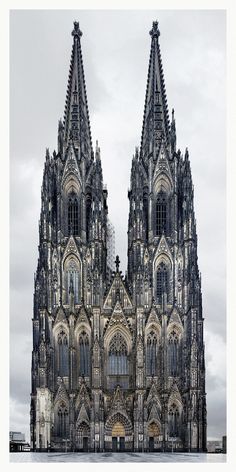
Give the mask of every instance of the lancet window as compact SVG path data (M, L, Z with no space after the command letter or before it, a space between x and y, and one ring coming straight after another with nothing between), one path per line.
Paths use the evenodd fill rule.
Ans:
M68 345L68 339L66 334L63 330L59 333L57 341L58 345L58 373L61 377L70 375L69 374L69 366Z
M73 192L69 195L68 202L68 233L74 235L74 236L78 236L79 232L79 206L78 199L75 193Z
M167 198L164 192L160 192L157 196L156 203L156 234L157 236L161 236L163 232L166 234L167 228Z
M128 358L127 360L128 353L126 341L124 339L121 333L117 332L113 337L110 343L109 348L109 374L114 375L124 375L128 374Z
M178 407L174 404L172 404L169 409L168 416L169 432L169 436L172 437L178 437L179 435L180 420L180 416Z
M63 403L62 402L58 409L58 436L61 438L67 438L68 434L68 409L67 409L65 404Z
M68 305L70 301L70 294L74 293L73 294L74 298L74 304L78 304L80 300L80 273L78 267L78 265L74 259L71 259L67 265L66 270L66 301Z
M146 369L147 375L157 375L157 338L156 334L152 331L148 334L147 340L146 351Z
M88 334L84 331L80 334L79 339L79 367L80 375L89 376L89 366L90 352L89 339Z
M169 371L169 375L173 376L177 376L179 372L179 338L176 332L174 330L170 335L168 341L168 357Z
M165 263L161 262L158 267L157 269L156 278L156 290L157 300L160 305L162 301L162 296L166 291L167 300L168 302L169 296L169 278L168 269Z

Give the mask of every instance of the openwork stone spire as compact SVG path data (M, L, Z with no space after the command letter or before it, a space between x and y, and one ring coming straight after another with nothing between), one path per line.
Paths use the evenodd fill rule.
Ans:
M158 26L158 22L154 20L153 26L150 32L151 38L151 48L148 72L148 76L146 93L144 113L141 146L141 155L145 163L147 163L149 156L154 155L156 158L162 139L169 145L170 139L170 130L168 109L167 102L164 79L159 41L160 32Z
M72 32L73 42L69 74L66 98L64 117L64 139L66 146L71 139L76 147L80 149L80 153L89 159L92 155L92 146L91 137L89 116L85 81L80 40L82 33L79 27L79 23L75 21L74 24L74 28Z

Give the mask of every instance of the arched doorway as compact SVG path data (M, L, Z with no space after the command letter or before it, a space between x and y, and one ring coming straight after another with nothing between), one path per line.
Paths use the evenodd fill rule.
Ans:
M157 446L158 437L160 434L160 430L158 424L155 422L153 421L149 424L148 429L149 452L153 452L155 448L156 444Z
M125 449L125 429L123 424L119 421L118 421L113 425L112 432L112 451L115 452L120 451L124 451Z
M82 452L88 452L90 443L89 439L90 437L90 428L88 424L84 421L78 425L77 432L77 449Z

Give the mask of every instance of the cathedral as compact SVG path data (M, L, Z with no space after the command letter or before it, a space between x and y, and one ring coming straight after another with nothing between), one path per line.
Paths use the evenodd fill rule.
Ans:
M34 283L34 297L31 405L30 411L31 447L33 451L76 451L80 452L123 451L157 452L172 451L206 451L206 405L201 278L198 266L196 222L194 211L194 195L188 149L182 154L176 147L176 132L174 110L170 121L169 117L159 40L160 32L156 20L150 32L151 44L140 149L136 148L131 165L128 228L128 265L125 277L119 269L119 256L111 261L111 234L108 217L107 190L103 183L101 156L99 146L93 151L81 47L81 32L78 22L74 22L73 41L63 121L59 120L57 149L52 155L46 150L41 196L41 211L39 225L39 254Z

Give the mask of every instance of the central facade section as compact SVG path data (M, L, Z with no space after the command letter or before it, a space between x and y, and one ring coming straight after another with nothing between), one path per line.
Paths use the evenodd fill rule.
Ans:
M39 255L35 281L33 329L31 416L31 446L33 450L110 451L166 451L171 450L206 451L206 422L205 379L201 285L197 261L197 244L196 225L193 204L193 189L188 151L183 155L176 148L176 137L174 113L170 124L167 104L159 43L159 31L157 22L153 23L141 146L133 155L129 196L130 205L128 227L128 269L126 279L120 271L118 255L113 265L109 262L112 243L109 228L107 201L107 191L103 185L102 167L98 143L94 154L92 146L81 47L81 33L79 23L75 22L64 118L58 125L58 150L51 155L47 149L43 179L39 239Z

